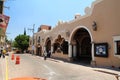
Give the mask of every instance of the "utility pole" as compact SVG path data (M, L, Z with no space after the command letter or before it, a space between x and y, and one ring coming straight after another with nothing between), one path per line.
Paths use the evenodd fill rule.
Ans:
M34 28L35 24L33 24L33 28L29 28L27 29L33 32L33 46L34 44Z

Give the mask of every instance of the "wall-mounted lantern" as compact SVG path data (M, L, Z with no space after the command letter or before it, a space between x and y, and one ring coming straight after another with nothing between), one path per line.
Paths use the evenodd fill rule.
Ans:
M93 21L92 27L93 31L96 31L97 29L97 25L95 21Z

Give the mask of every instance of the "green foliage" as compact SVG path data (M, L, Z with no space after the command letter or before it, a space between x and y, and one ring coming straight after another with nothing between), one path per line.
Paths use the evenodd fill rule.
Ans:
M13 42L14 47L15 47L23 51L26 50L27 50L27 49L29 45L29 36L25 35L18 35L15 39L14 44Z

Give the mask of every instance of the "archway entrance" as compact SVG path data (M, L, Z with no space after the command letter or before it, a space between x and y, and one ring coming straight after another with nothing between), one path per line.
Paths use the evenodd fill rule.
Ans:
M78 61L86 63L90 63L92 59L91 52L91 46L92 48L91 42L91 38L87 30L83 28L81 28L77 30L74 35L73 40L75 41L76 45L76 56L73 57Z
M46 43L46 48L47 54L50 50L51 52L51 42L50 38L47 38Z
M36 51L37 54L35 54L41 56L42 54L42 48L40 44L37 45L37 51L36 49L37 53Z
M62 35L58 35L57 39L55 39L55 41L53 45L54 49L53 47L53 53L58 52L56 53L61 53L63 49L62 50L63 46L61 46L65 44L63 44L64 42L65 41L63 37L60 36Z

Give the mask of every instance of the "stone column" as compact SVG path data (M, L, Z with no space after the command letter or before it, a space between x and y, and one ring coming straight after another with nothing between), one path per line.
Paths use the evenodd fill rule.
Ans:
M90 42L92 43L92 52L91 50L92 54L92 59L91 64L92 66L96 66L96 63L94 55L94 42Z
M72 44L69 44L69 54L68 52L69 61L72 61Z
M53 52L53 45L51 45L51 55Z
M77 53L77 48L75 43L73 46L73 56L76 57Z

